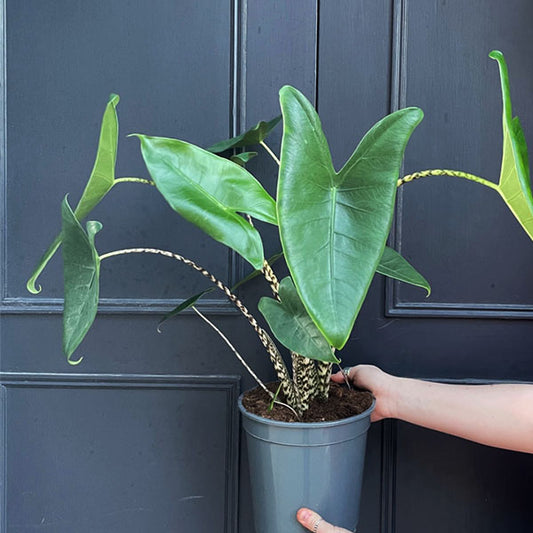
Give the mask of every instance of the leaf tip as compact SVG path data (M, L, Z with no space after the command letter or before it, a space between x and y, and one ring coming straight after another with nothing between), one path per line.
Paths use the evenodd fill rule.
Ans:
M116 107L120 100L120 96L118 94L114 93L110 93L109 98L109 103Z
M26 287L29 292L33 294L38 294L42 291L42 287L40 284L36 286L35 284L35 280L33 278L27 281Z
M72 353L70 353L67 357L67 361L71 366L75 366L81 363L84 358L84 356L82 356L77 360L75 360L75 361L71 359L72 355Z
M489 53L489 57L497 61L503 61L504 59L503 53L501 51L497 50L493 50Z

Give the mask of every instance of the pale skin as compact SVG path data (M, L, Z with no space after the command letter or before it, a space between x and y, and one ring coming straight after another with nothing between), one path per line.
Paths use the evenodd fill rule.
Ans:
M533 385L525 384L465 385L450 385L392 376L372 365L359 365L349 370L349 380L359 388L370 390L376 399L376 406L371 418L372 422L387 418L394 418L490 446L533 454ZM297 514L297 519L307 529L316 533L351 533L347 530L331 525L312 510L301 508ZM331 380L340 383L344 381L343 373L339 372L332 376Z

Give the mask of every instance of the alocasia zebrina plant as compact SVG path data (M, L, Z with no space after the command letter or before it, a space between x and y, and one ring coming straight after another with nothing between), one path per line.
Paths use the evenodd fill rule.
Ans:
M420 108L405 108L387 116L371 127L342 168L336 172L317 112L297 89L286 85L280 91L283 133L279 160L264 141L281 117L261 123L241 135L204 149L180 140L136 134L151 180L135 178L115 178L118 126L115 108L119 97L113 94L105 110L94 169L77 208L72 210L66 197L62 205L62 231L40 261L27 286L31 292L38 292L35 281L59 246L63 243L65 300L63 347L69 363L76 364L71 357L94 321L98 305L100 264L105 259L129 253L151 253L173 258L198 271L227 295L254 328L267 351L280 380L288 406L301 415L313 397L327 397L332 364L340 362L335 352L346 344L375 272L430 290L428 282L399 253L386 246L394 211L397 187L421 177L436 175L459 176L492 188L499 193L529 236L533 239L533 207L526 146L518 118L512 118L507 69L502 53L495 51L489 55L499 62L503 101L503 154L500 180L497 184L461 171L429 170L398 178L407 141L424 116ZM258 306L277 341L291 352L292 375L275 342L228 286L200 266L177 253L147 248L133 248L98 254L94 238L102 225L90 220L84 230L80 222L116 183L139 182L155 186L174 210L213 238L239 253L255 270L249 277L263 274L271 288L273 297L262 297ZM276 201L244 166L257 152L235 153L235 149L259 144L280 164ZM274 259L265 260L260 232L253 225L253 218L278 226L282 252L291 274L279 282L272 268ZM168 317L194 305L209 289L186 299Z

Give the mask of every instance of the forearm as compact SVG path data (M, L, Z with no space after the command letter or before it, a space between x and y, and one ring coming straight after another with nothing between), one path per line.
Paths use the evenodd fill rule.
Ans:
M531 453L533 453L533 385L506 384L488 385L449 385L404 378L395 378L390 390L391 396L391 416L408 422L451 434L487 445Z

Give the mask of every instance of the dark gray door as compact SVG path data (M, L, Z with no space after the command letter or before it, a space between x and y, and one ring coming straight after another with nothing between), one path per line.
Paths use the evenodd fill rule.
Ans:
M124 137L134 132L181 138L206 146L278 113L277 91L284 83L296 86L317 103L337 167L348 157L362 133L389 111L408 104L423 107L426 116L407 149L405 173L428 168L462 169L495 181L500 170L501 108L497 66L486 54L499 47L508 59L514 105L531 145L533 75L530 38L531 1L387 0L286 1L128 0L2 0L1 7L3 33L1 131L2 201L0 371L1 531L10 532L253 532L244 448L240 454L236 395L253 384L228 350L194 314L183 315L155 331L161 314L206 284L193 272L162 258L119 257L102 264L102 313L78 352L85 357L79 366L69 367L61 353L61 262L57 257L40 280L44 290L36 297L25 292L25 282L39 256L59 229L59 202L67 191L75 202L92 167L100 117L110 92L121 95L118 175L147 177L135 140ZM532 280L533 247L493 192L453 178L430 178L402 189L392 241L432 281L433 295L426 300L420 292L376 279L344 355L345 364L374 363L401 375L450 380L533 380ZM401 423L384 422L370 429L361 532L529 532L533 515L527 499L533 465L531 456L486 448ZM242 275L242 262L173 214L153 189L126 183L110 193L92 216L105 224L97 243L102 252L129 246L155 246L184 254L230 282ZM252 331L221 295L213 293L200 307L233 341L263 378L273 377L266 357ZM252 169L273 193L276 168L267 157L253 161ZM240 293L251 309L264 287L258 279ZM279 250L273 235L267 233L267 253ZM279 131L270 143L278 150Z

